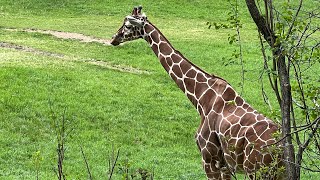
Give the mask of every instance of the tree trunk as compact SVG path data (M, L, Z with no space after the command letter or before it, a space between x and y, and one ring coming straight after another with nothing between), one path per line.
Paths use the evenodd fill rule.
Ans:
M285 137L283 141L284 152L283 157L286 169L286 178L290 180L294 180L298 179L297 175L296 174L295 161L295 157L294 148L292 142L291 130L290 113L290 109L292 101L291 100L291 87L289 77L289 73L287 67L288 66L285 61L286 60L284 56L279 51L273 54L276 59L277 63L278 74L280 81L281 94L282 96L281 105L282 127L281 126L282 132L282 136Z
M290 109L292 101L291 96L291 90L288 67L290 63L286 64L286 57L282 54L281 47L281 43L275 46L276 38L275 34L266 20L261 14L256 4L255 0L246 0L246 3L251 16L257 26L259 31L261 32L265 39L273 50L273 60L276 62L281 91L281 102L280 103L282 119L282 134L284 138L283 143L284 148L284 152L283 156L286 170L286 179L290 180L294 180L298 179L295 167L295 157L294 148L292 142L291 130L290 115ZM269 8L265 11L271 11L267 13L272 15L272 8ZM264 7L272 7L269 4ZM264 1L266 3L272 3L270 0L270 2ZM266 17L271 19L274 17ZM275 86L279 86L276 83Z

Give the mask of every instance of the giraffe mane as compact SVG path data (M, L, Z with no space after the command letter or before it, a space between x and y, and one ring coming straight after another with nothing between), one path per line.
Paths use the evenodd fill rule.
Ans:
M200 71L209 76L210 77L219 79L225 82L229 85L230 85L229 82L222 78L213 74L210 74L203 70L193 63L183 55L180 51L176 50L172 44L167 39L157 27L152 24L149 20L146 20L146 22L154 27L158 32L166 41L171 47L175 52L176 53L180 55L182 59L183 58L185 60Z

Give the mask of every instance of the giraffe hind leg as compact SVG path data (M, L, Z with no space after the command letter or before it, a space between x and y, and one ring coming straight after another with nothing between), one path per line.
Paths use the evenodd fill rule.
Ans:
M232 178L232 176L230 172L224 173L223 171L221 174L221 179L226 180L231 180Z
M226 172L225 167L221 168L217 168L216 165L218 163L214 162L216 163L204 163L204 167L208 180L230 180L232 179L232 175L231 175L230 171L227 170Z
M220 170L220 166L221 162L219 158L219 151L221 154L221 150L219 150L218 146L211 144L212 145L201 146L199 142L197 142L199 148L202 156L202 161L204 170L208 179L221 179L222 175L221 171Z
M203 167L206 173L208 179L218 179L227 180L231 179L231 173L226 164L223 158L223 154L221 150L221 149L218 148L218 146L207 144L201 151L203 162Z
M206 175L208 179L208 180L221 179L222 175L220 170L219 169L215 167L215 163L209 163L203 162L203 167L205 171Z

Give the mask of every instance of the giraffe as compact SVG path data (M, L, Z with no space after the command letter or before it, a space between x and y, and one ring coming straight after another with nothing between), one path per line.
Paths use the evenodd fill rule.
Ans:
M231 179L235 172L244 172L251 179L255 179L255 172L262 166L266 166L278 159L278 156L273 156L273 152L269 151L267 148L277 140L271 135L279 130L278 126L268 118L260 114L241 98L228 82L217 76L209 74L192 63L173 47L163 34L148 20L145 14L141 12L142 6L134 7L131 15L125 17L123 24L114 36L112 37L111 44L116 46L124 42L142 38L147 41L162 65L167 72L195 107L201 117L201 121L195 136L196 142L202 157L202 163L207 179ZM278 177L265 174L264 179L278 179Z

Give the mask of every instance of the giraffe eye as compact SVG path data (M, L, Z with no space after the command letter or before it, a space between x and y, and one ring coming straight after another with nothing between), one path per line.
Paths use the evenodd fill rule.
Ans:
M131 26L125 25L124 24L125 28L130 29L133 27Z

